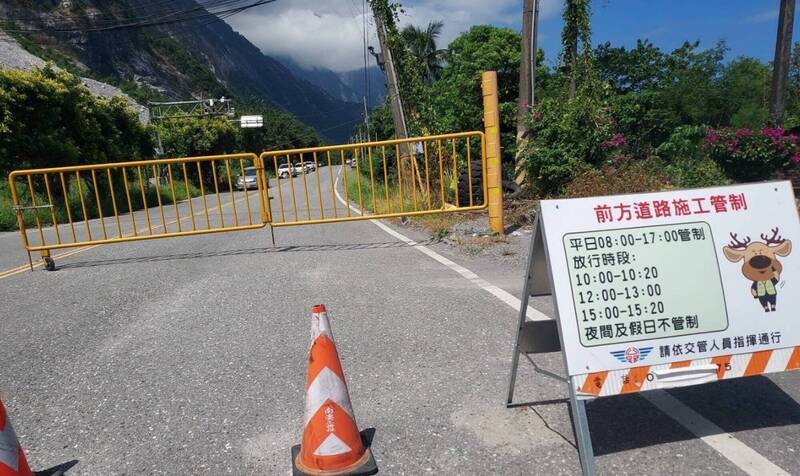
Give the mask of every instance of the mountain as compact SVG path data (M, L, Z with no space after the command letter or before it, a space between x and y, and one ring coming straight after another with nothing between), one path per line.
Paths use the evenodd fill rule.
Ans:
M36 68L40 68L45 67L47 63L43 60L24 49L17 41L0 31L0 69L13 69L30 71ZM122 97L138 115L142 123L150 123L149 109L138 103L120 89L111 85L90 78L82 77L81 80L86 88L95 96L100 98L109 99L116 96Z
M226 23L208 12L194 0L163 0L144 2L133 0L49 0L33 2L26 0L0 0L0 23L29 51L81 75L118 85L138 100L161 96L175 100L224 96L244 98L257 97L292 113L300 120L310 125L329 140L344 141L361 118L363 106L357 102L347 102L296 76L280 62L266 55Z
M343 72L336 72L323 68L306 69L300 66L291 59L286 57L276 58L287 67L295 76L315 85L333 97L343 101L362 103L367 89L367 80L369 84L368 105L370 109L383 104L386 94L385 78L382 71L376 66L368 67L367 72L368 79L365 79L364 70L360 69Z

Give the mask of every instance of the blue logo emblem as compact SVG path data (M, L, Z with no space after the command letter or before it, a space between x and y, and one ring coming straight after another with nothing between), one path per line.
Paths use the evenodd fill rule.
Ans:
M634 347L630 347L625 350L613 351L610 352L614 357L622 363L634 363L645 360L648 355L652 351L653 347L644 347L640 348Z

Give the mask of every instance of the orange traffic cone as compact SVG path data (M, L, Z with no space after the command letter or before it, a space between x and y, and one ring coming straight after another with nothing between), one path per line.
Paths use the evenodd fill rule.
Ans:
M34 476L29 467L21 446L18 441L14 430L9 419L6 414L2 401L0 401L0 476Z
M306 384L306 403L302 444L292 448L292 455L294 475L372 475L379 471L370 450L358 430L343 372L324 305L315 305L312 309L312 344L309 355L308 372Z

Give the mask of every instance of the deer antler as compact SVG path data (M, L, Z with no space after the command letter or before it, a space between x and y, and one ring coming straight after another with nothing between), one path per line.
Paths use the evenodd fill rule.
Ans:
M729 233L732 239L729 246L734 249L745 249L751 240L749 236L744 238L744 241L739 241L736 233Z
M778 227L771 229L773 236L768 238L764 233L760 235L767 245L774 244L780 244L786 241L778 234L779 228Z

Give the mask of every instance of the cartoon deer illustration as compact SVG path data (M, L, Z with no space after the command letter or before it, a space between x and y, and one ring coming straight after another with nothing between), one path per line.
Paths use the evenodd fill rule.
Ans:
M748 280L752 281L751 292L754 299L758 299L765 312L775 311L777 294L776 284L780 281L780 276L783 270L782 264L777 260L777 256L784 257L789 255L792 248L791 241L784 239L778 234L779 231L777 227L772 230L772 236L768 237L764 234L760 234L762 241L752 242L749 236L740 241L735 233L729 233L732 239L729 245L724 247L723 251L727 259L733 263L743 260L742 273Z

